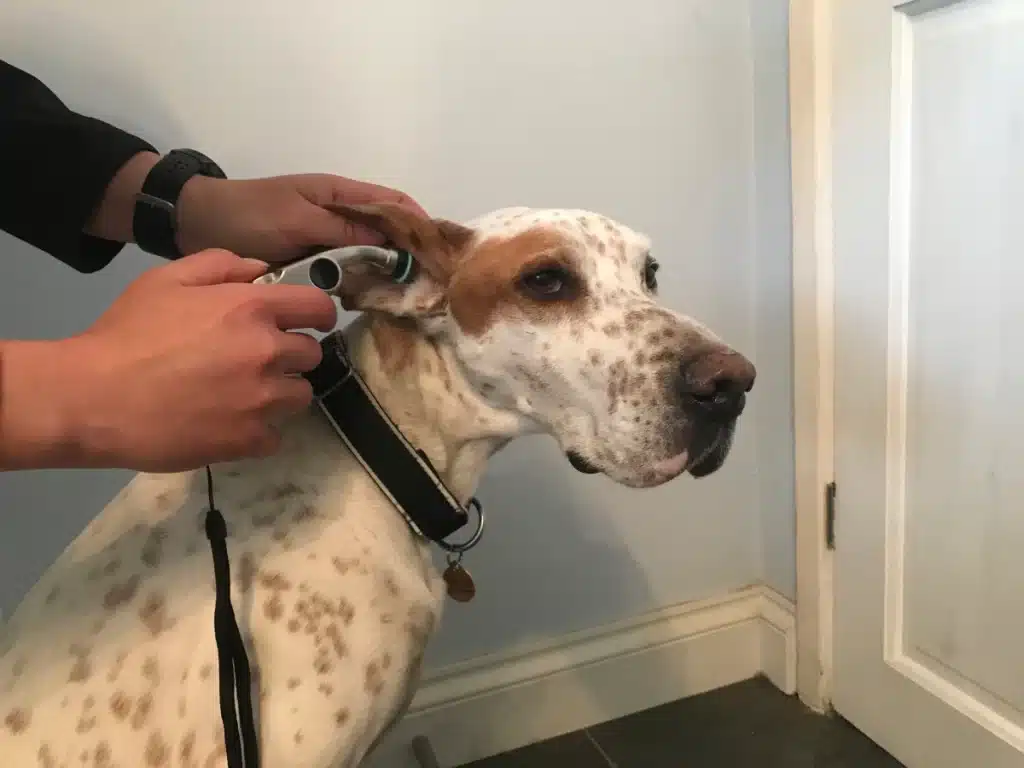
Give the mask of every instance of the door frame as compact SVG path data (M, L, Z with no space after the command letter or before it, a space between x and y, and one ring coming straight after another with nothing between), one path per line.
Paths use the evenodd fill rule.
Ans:
M823 712L831 708L833 661L833 556L826 543L826 488L834 479L834 447L835 310L832 190L832 0L789 0L789 84L791 161L793 348L796 552L797 691L800 699L813 710Z

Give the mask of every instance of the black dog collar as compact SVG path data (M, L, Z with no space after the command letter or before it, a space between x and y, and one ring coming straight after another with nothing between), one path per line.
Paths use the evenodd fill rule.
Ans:
M450 544L445 540L468 523L470 515L445 485L423 452L412 445L388 416L350 362L341 333L335 332L321 339L322 362L305 376L312 385L316 401L337 432L370 476L403 516L414 531L450 552L463 552L478 544L483 528L483 512L475 497L469 503L477 512L478 526L471 538L464 543Z

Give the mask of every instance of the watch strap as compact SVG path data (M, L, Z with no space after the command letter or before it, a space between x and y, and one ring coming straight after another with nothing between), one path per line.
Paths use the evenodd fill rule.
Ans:
M149 253L169 259L177 259L182 255L176 241L178 225L177 204L182 188L193 176L200 175L216 178L225 178L223 171L211 160L197 151L189 149L175 149L164 156L150 169L137 196L133 212L133 235L138 246Z

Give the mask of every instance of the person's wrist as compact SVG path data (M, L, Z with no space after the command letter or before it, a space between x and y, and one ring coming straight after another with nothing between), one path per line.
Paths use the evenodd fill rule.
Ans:
M75 339L51 341L4 341L0 347L0 469L19 469L88 466L102 463L102 450L94 430L90 429L88 409L83 407L81 367L82 362Z
M228 192L231 180L213 178L197 174L188 180L181 189L177 204L177 223L176 244L183 255L189 255L209 248L229 246L217 234L217 220L225 215L221 201Z

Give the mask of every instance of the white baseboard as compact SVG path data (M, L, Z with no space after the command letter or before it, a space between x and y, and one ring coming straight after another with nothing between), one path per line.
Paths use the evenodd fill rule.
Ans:
M574 634L524 650L485 657L438 670L424 681L407 715L382 742L368 762L368 768L419 768L411 752L411 741L418 733L428 737L443 768L449 768L764 674L786 694L796 691L796 647L795 614L792 603L767 587L755 586L720 597L674 606L630 620Z

